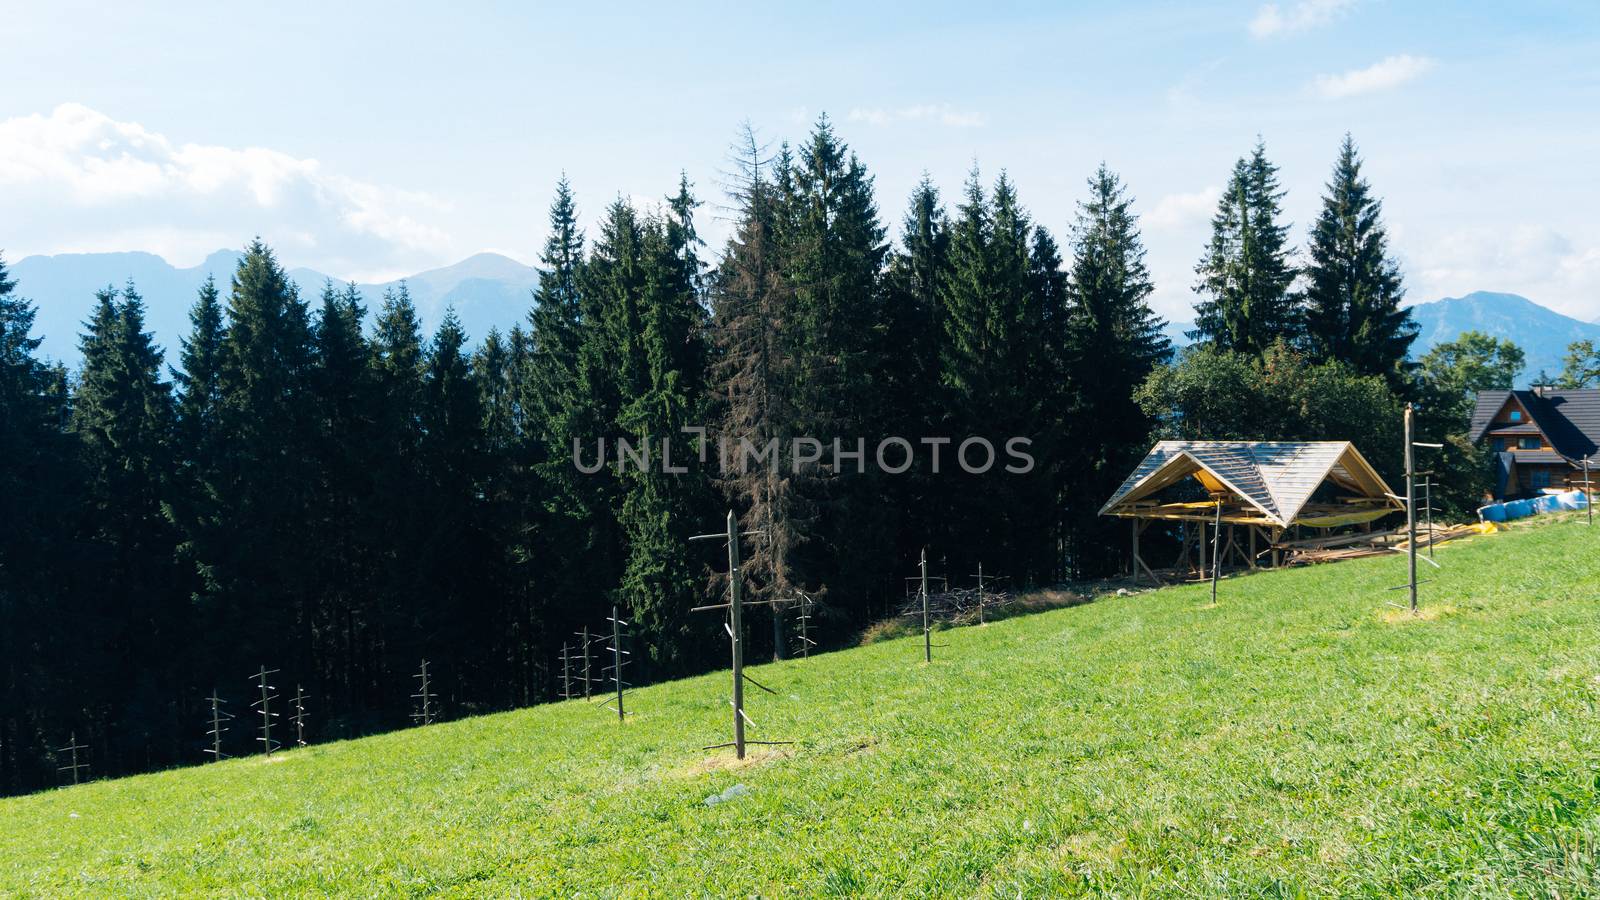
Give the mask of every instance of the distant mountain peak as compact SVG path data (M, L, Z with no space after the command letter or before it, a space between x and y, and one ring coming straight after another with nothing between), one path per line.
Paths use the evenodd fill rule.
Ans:
M1526 364L1517 386L1527 386L1541 371L1554 376L1562 370L1568 345L1579 340L1600 340L1600 324L1585 322L1557 312L1521 295L1509 292L1475 291L1463 296L1416 304L1409 309L1421 329L1412 355L1420 357L1435 345L1456 339L1463 331L1479 331L1498 338L1509 339L1524 351Z

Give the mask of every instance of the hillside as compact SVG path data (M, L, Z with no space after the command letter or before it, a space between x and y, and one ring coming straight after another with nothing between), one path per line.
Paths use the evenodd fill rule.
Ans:
M1562 895L1596 892L1600 830L1600 609L1594 602L1600 535L1570 521L1443 545L1421 620L1391 610L1405 561L1388 557L1227 580L1215 608L1201 585L1180 587L939 633L934 664L921 663L921 639L897 640L752 670L779 694L749 693L758 738L798 740L741 765L698 747L725 739L725 674L637 690L626 726L600 707L575 701L375 737L0 801L0 895L179 894L245 895L382 894L653 896L1179 894ZM749 793L709 807L705 799L742 783Z
M1589 323L1563 315L1516 294L1479 291L1457 298L1448 298L1411 307L1411 311L1421 330L1413 354L1419 357L1434 345L1455 339L1462 331L1475 330L1512 341L1524 350L1527 364L1518 386L1529 385L1542 371L1553 377L1561 373L1568 345L1582 339L1600 339L1600 324Z
M174 364L179 341L189 334L188 312L205 277L213 276L225 292L242 252L220 249L195 267L174 267L158 256L143 252L66 254L25 257L9 265L19 293L37 303L38 313L33 333L43 337L41 353L75 368L80 358L78 344L83 322L92 310L94 293L109 284L121 288L131 277L147 303L147 324ZM524 319L531 304L531 292L538 282L537 271L500 254L479 253L450 266L421 272L405 278L424 328L431 333L448 309L453 307L474 344L493 326L505 330ZM314 303L327 279L340 283L344 279L303 267L288 270L306 298ZM399 284L395 281L358 284L370 313L378 310L384 291Z

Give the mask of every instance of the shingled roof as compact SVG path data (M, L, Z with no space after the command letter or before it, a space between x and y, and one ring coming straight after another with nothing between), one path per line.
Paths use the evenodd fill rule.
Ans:
M1547 389L1541 393L1530 390L1497 390L1479 392L1469 429L1474 442L1481 441L1493 426L1493 420L1509 399L1514 396L1556 451L1570 461L1579 461L1600 451L1600 389L1553 390Z
M1354 494L1381 498L1392 492L1351 442L1164 441L1158 442L1100 510L1101 515L1116 514L1116 508L1148 497L1202 470L1270 520L1285 527L1293 523L1319 486L1330 479Z

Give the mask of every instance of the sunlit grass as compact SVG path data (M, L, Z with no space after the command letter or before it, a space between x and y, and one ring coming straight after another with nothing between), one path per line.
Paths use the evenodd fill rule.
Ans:
M751 671L780 694L748 693L755 738L798 740L741 763L697 748L728 736L725 673L638 690L626 726L600 707L571 702L283 753L279 762L245 759L0 801L0 896L442 894L458 896L1115 895L1573 895L1599 892L1600 670L1600 532L1569 521L1441 545L1418 619L1389 605L1403 600L1404 559L1380 558L1224 580L1214 609L1206 585L1179 587L939 633L933 664L923 664L920 635ZM703 801L737 783L750 792L713 807Z

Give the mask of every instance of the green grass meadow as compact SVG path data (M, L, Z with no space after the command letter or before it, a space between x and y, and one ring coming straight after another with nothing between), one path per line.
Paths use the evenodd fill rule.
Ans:
M736 764L730 751L701 752L729 735L726 673L644 688L629 696L627 724L599 706L573 701L310 748L0 800L0 896L484 896L678 897L893 896L1576 896L1600 894L1600 531L1570 519L1441 545L1418 620L1387 605L1403 601L1404 558L1369 559L1226 579L1214 608L1205 585L1182 586L937 633L934 663L924 664L920 635L752 669L752 676L779 693L747 692L754 738L797 740ZM704 799L738 783L750 792L712 807Z

